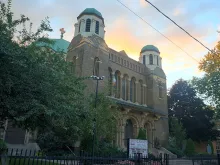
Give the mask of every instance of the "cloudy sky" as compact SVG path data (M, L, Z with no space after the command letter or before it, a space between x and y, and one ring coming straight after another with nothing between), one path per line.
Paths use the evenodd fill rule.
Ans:
M119 51L124 50L133 59L138 60L139 54L142 47L148 44L152 44L158 47L161 53L163 60L163 68L167 76L168 84L169 88L177 79L182 78L187 80L195 76L201 76L201 73L197 70L198 62L207 52L207 50L191 38L151 6L144 0L121 0L121 2L125 4L144 19L152 26L179 46L181 49L177 47L163 36L124 7L116 0L33 0L13 0L13 4L12 9L16 17L22 14L24 14L29 17L36 27L47 15L50 19L51 26L55 32L50 33L48 37L55 38L59 38L60 34L59 29L63 27L66 31L64 38L69 41L73 38L74 30L74 25L77 21L77 16L86 8L95 8L102 13L102 15L105 20L105 28L106 32L105 39L109 47ZM220 6L220 0L148 0L170 17L194 36L205 44L208 48L213 48L220 37L217 32L220 28L220 14L219 10ZM188 56L185 52L189 54Z

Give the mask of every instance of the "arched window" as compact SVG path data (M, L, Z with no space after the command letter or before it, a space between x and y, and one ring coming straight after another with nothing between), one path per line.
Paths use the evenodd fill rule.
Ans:
M99 34L99 21L96 21L95 33L98 34Z
M140 87L140 99L141 97L140 102L142 104L144 104L144 99L143 101L144 95L144 91L143 84L142 80L139 81Z
M72 60L72 65L71 72L74 73L75 73L76 63L76 59L77 59L75 55Z
M135 102L136 102L136 86L135 81L136 81L134 77L131 79L130 86L130 101Z
M112 74L112 69L110 68L108 68L109 74L108 73L108 78L109 92L109 96L113 95L112 94L112 88L113 84L112 83L113 79Z
M134 135L133 124L131 120L132 119L128 119L126 122L125 128L125 132L124 136L125 140L124 142L125 146L127 145L127 141L128 139L132 139Z
M128 100L128 75L124 75L124 76L122 80L122 99L127 100Z
M145 66L146 62L145 55L143 55L143 63Z
M161 83L159 83L158 87L159 85L159 98L162 98L163 96L163 88Z
M157 66L159 66L159 59L157 55Z
M80 20L78 32L80 32L81 25L81 21Z
M153 65L153 55L151 53L149 56L149 64L152 65Z
M86 22L86 29L85 30L86 32L90 32L91 23L91 19L87 19Z
M120 75L121 75L119 71L116 71L115 74L115 79L116 83L115 81L116 91L116 98L120 98L121 82L121 80Z
M98 57L95 57L94 62L94 64L93 75L98 76L99 76L99 63L100 61Z

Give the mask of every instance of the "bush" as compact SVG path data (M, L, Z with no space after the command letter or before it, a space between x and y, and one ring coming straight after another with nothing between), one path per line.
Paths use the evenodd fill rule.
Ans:
M178 158L180 158L184 156L184 152L181 150L180 149L169 146L168 147L167 149L174 154L177 155Z
M195 153L195 145L192 139L188 139L186 145L185 152L186 156L193 156Z
M0 140L0 154L2 154L7 151L7 146L5 142L1 139Z
M147 139L146 136L146 129L142 128L140 128L139 131L137 139L146 140Z

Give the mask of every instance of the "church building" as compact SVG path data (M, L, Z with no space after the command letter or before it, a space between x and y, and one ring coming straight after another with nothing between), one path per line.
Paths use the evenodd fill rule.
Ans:
M153 148L155 144L155 140L160 142L163 147L167 144L169 131L168 128L168 116L167 97L166 76L162 68L162 60L159 49L152 45L145 45L140 51L139 61L134 60L129 57L124 50L117 51L108 47L105 41L105 23L102 14L94 8L86 8L77 18L77 22L75 25L75 31L74 36L68 48L66 60L74 63L75 74L79 76L105 76L104 80L100 82L99 89L104 90L106 86L110 85L109 97L115 101L120 106L120 110L122 114L122 118L118 122L118 128L117 139L115 139L115 143L125 149L128 138L136 138L140 128L146 128L147 138L149 142L149 147ZM91 93L95 91L96 82L92 80L85 80Z
M129 138L137 138L139 130L142 128L146 128L146 135L149 142L149 148L154 148L158 142L163 146L167 146L169 132L168 123L167 91L166 80L166 76L162 68L162 60L159 49L155 46L151 45L144 46L140 51L139 61L134 60L128 56L124 50L117 51L108 47L105 41L105 23L102 14L94 8L86 8L77 18L77 22L75 25L75 32L72 40L70 43L62 38L60 39L55 39L55 45L51 48L55 51L61 50L66 53L66 60L73 63L75 75L85 77L91 76L106 77L99 84L99 91L104 91L107 87L111 88L109 90L108 97L115 101L118 105L122 114L120 119L117 124L117 137L114 142L118 146L122 148L126 148L127 140ZM13 145L33 143L35 135L32 135L26 131L17 129L7 126L7 129L1 135L6 142ZM89 79L84 81L86 82L88 92L95 92L96 81ZM15 134L20 136L16 141Z

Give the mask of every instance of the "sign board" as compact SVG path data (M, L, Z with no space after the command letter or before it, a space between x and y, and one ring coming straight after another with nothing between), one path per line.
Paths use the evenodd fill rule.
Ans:
M148 141L146 140L133 139L129 139L128 150L129 157L134 157L138 154L141 154L141 156L146 158L147 156L148 158Z

